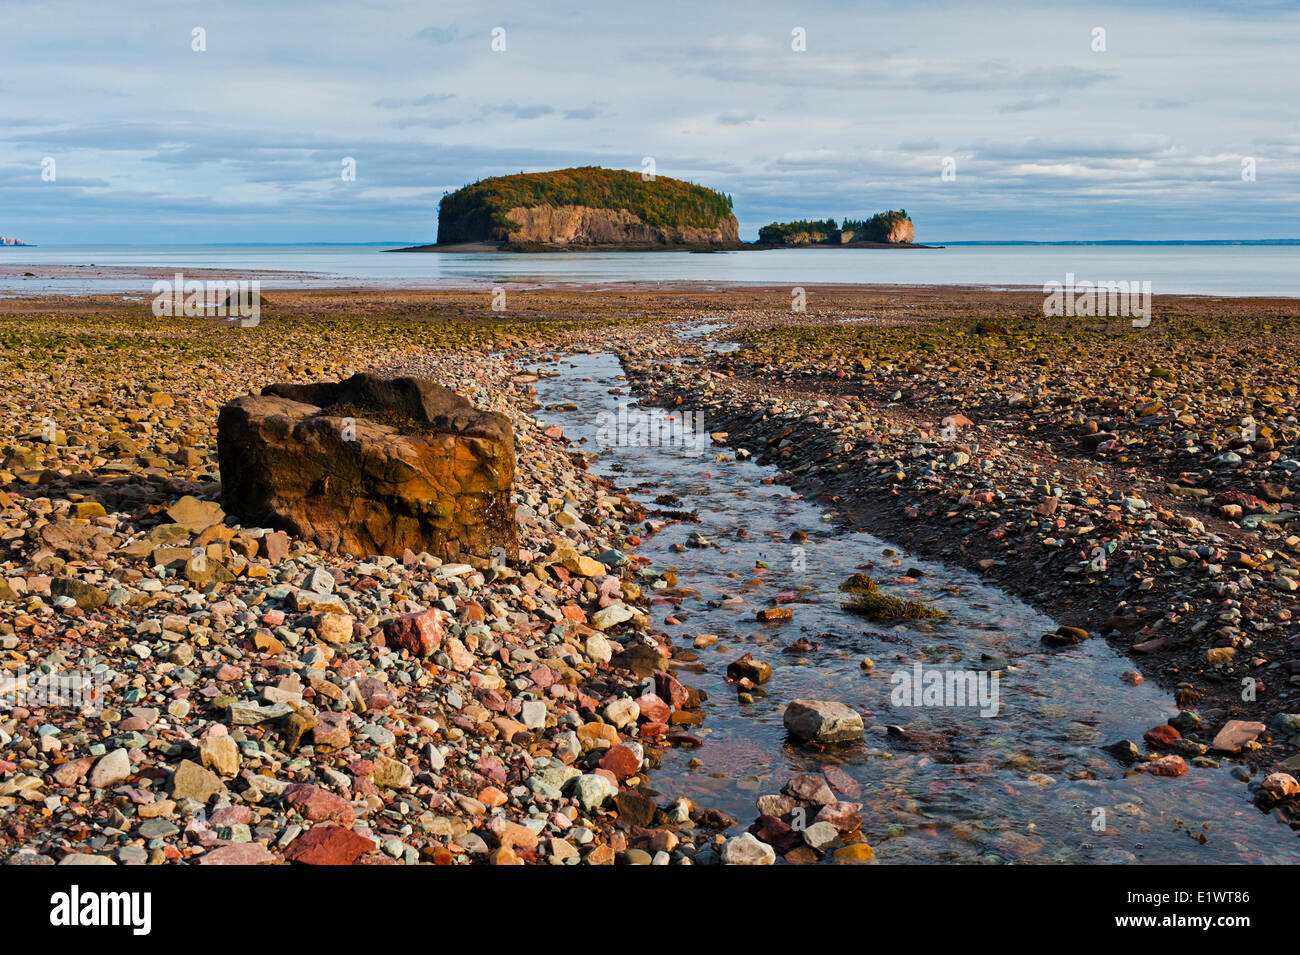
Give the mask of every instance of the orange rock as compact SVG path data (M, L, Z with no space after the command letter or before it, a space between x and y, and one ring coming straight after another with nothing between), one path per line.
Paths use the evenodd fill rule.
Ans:
M621 740L617 730L612 725L601 723L586 723L578 727L576 733L584 749L607 748L613 745L617 745Z
M288 861L312 865L349 865L363 854L374 850L374 843L369 839L338 825L327 824L313 827L296 838L287 848L284 856Z
M282 643L268 631L260 630L254 634L254 645L256 649L262 652L277 655L285 653L285 649Z
M527 731L527 727L523 724L507 717L496 717L492 721L504 739L511 740L518 733Z
M584 858L585 863L589 865L613 865L615 860L615 853L608 845L599 845L589 851Z
M538 836L530 828L498 818L492 821L491 828L499 840L502 848L512 849L517 848L531 849L536 847L538 843Z
M1154 775L1170 777L1177 777L1187 772L1188 766L1181 757L1176 755L1169 755L1154 760L1147 764L1148 771Z
M875 860L874 851L868 843L855 843L843 847L835 851L834 859L837 864L864 864Z

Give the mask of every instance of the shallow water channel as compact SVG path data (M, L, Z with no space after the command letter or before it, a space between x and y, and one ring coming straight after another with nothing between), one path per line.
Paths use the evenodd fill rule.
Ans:
M755 797L778 792L789 776L833 764L853 778L863 805L863 831L881 863L989 862L1168 863L1294 863L1300 860L1300 839L1286 826L1253 806L1245 783L1224 768L1192 768L1180 778L1160 778L1123 766L1099 747L1123 738L1134 740L1178 711L1170 696L1150 681L1134 686L1120 678L1134 666L1098 638L1067 649L1048 649L1039 640L1056 622L965 571L912 557L869 535L836 530L820 507L770 480L778 470L735 458L733 448L609 446L595 432L622 403L632 415L639 409L614 355L574 355L541 368L552 375L537 382L540 421L560 425L578 450L597 455L590 467L651 508L697 513L699 522L677 521L646 537L636 553L679 575L678 590L653 602L654 622L671 635L683 664L678 678L708 693L701 748L667 750L650 783L667 797L685 796L733 815L746 827L756 818ZM816 753L788 742L781 718L785 702L798 698L842 701L862 713L868 729L861 744ZM895 705L896 673L914 674L921 668L997 673L997 713L961 705ZM929 602L947 616L893 626L869 623L842 610L838 584L855 571L868 574L890 595ZM747 652L773 666L772 677L744 704L726 678L726 664ZM778 599L794 616L783 623L759 623L754 615ZM693 651L691 638L702 633L718 635L718 645ZM801 636L815 645L804 653L785 652ZM916 742L904 742L889 726L902 727ZM865 655L875 663L870 673L859 665ZM796 530L809 535L801 544L790 541Z

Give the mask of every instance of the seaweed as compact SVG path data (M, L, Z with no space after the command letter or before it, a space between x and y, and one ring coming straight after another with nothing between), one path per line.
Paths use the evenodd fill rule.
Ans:
M880 593L876 584L868 575L855 572L840 585L839 591L855 595L841 605L843 610L876 622L887 622L895 620L926 619L944 616L944 612L918 601L904 599Z

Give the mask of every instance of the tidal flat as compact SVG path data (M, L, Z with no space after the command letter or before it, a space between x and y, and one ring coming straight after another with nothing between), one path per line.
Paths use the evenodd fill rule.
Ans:
M0 368L10 386L0 402L1 676L8 703L0 713L0 857L47 865L73 856L122 863L640 864L1081 861L1295 861L1300 675L1297 383L1300 301L1156 296L1149 328L1110 318L1044 317L1040 293L910 287L810 288L802 312L781 287L510 288L500 312L487 291L274 290L255 328L217 320L154 317L145 301L70 296L0 299ZM338 381L360 371L431 378L513 423L518 553L454 563L426 554L342 556L222 510L215 423L221 405L275 382ZM889 673L917 665L1001 672L1005 718L890 709ZM700 414L710 437L702 454L680 461L657 448L583 440L586 420L622 402ZM860 714L859 741L800 739L782 720L798 693ZM845 613L838 588L853 574L867 574L883 595L937 610L882 622ZM90 673L97 693L73 708L35 694L41 674ZM404 647L400 619L432 610L440 621L441 645L428 655ZM1091 809L1101 807L1120 834L1101 850Z

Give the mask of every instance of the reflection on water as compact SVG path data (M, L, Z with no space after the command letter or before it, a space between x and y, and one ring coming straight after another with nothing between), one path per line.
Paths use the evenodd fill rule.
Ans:
M1044 615L961 570L891 552L887 544L866 534L837 532L819 508L770 480L777 470L748 461L687 457L671 448L616 447L602 450L591 466L649 506L696 513L700 521L670 523L636 550L659 570L676 569L680 588L655 598L654 621L673 637L683 664L682 680L708 692L701 749L667 751L652 784L661 792L723 809L746 826L756 817L755 797L776 792L791 775L837 764L860 788L865 834L882 862L1289 863L1300 861L1300 843L1290 829L1252 806L1245 785L1226 768L1193 768L1176 780L1128 771L1098 747L1122 738L1135 739L1178 712L1170 697L1149 681L1133 687L1120 678L1133 666L1098 639L1064 650L1047 650L1038 638L1056 625ZM589 453L595 453L594 418L619 402L631 402L614 355L576 355L547 367L562 375L537 382L541 406L572 402L578 410L539 413ZM928 667L998 672L998 715L983 718L975 708L891 705L891 673ZM795 697L842 701L862 713L868 728L863 744L819 754L786 744L781 707ZM872 624L842 612L838 585L853 572L868 573L891 595L930 602L948 615L892 627ZM725 678L726 664L747 652L773 666L772 678L744 704ZM793 620L777 624L757 623L754 613L776 602L793 610ZM718 636L718 645L693 651L692 637L706 633ZM798 637L810 644L801 652L789 652ZM870 673L859 665L865 655L875 663ZM908 743L885 729L903 727Z

